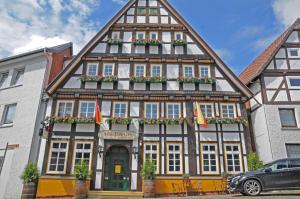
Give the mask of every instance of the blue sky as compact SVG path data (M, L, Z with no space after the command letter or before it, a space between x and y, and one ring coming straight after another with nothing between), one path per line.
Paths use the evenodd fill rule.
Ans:
M195 29L210 46L217 52L237 75L265 48L289 26L298 17L300 17L300 0L169 0L172 4ZM105 24L126 2L126 0L4 0L0 1L0 58L3 57L42 47L54 45L70 41L74 43L74 50L76 54Z

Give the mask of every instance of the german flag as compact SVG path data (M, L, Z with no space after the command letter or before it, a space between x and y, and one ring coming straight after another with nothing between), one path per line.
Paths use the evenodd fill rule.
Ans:
M99 102L98 104L98 99L96 99L96 103L95 116L95 123L99 125L99 127L102 123L102 116L100 111Z
M198 102L196 102L195 115L197 124L201 125L204 127L202 128L207 128L207 122L204 116L203 115L202 110L201 112L200 106Z

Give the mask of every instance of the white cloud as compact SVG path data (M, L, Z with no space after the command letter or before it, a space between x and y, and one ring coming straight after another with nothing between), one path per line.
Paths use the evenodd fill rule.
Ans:
M221 59L228 63L229 62L233 59L234 56L230 50L224 49L216 49L215 51L219 56Z
M129 0L112 0L112 2L122 5L126 4L128 1Z
M300 18L300 0L274 0L273 5L273 10L276 17L278 21L286 27L290 26L297 18Z

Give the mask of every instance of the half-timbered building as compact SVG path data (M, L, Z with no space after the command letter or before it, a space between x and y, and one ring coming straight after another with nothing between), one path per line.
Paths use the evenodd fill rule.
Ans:
M38 196L57 195L72 195L72 172L77 161L86 160L91 170L90 189L99 193L106 191L121 191L142 192L142 178L140 174L141 166L146 159L150 159L156 163L156 194L169 194L183 192L182 175L189 174L195 192L224 190L221 174L226 172L232 174L247 170L246 154L251 148L249 129L247 123L247 114L244 104L252 95L250 91L234 74L198 34L166 0L130 0L78 54L50 85L47 90L50 97L47 114L50 122L49 133L41 144L41 153L45 157L38 162L43 162L42 175L39 181ZM194 114L195 102L199 103L208 124L207 128L194 123ZM99 127L94 121L96 99L100 106L103 122ZM61 183L64 187L57 187Z
M299 105L300 99L300 18L273 42L265 51L254 60L252 64L247 67L239 77L251 90L254 94L254 98L250 101L251 107L251 113L253 132L256 148L261 158L264 162L268 162L282 158L291 157L300 157L300 142L299 127L300 107Z

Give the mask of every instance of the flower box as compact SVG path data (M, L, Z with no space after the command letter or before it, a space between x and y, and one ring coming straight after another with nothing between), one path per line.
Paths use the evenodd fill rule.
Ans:
M135 40L134 43L135 46L146 46L148 43L149 42L145 39L137 39L139 40Z
M214 118L208 118L206 119L208 124L242 124L246 126L248 125L248 121L244 118L240 117L234 118L221 118L218 117Z
M213 84L217 81L213 78L208 78L210 77L205 78L191 77L180 77L176 80L180 83L191 83L206 84Z
M48 119L51 124L57 123L72 124L80 123L81 124L90 124L95 123L95 119L94 117L90 118L74 117L63 117L51 116L53 117L49 117Z
M84 75L86 76L81 76L83 77L79 78L81 81L82 82L99 82L100 81L102 77L100 76L90 76Z
M185 46L187 44L184 40L178 39L180 40L174 40L173 45L174 46Z
M161 41L159 40L150 40L147 42L149 46L160 46L161 45Z
M109 124L113 124L126 125L130 125L132 123L132 119L130 118L110 118L105 121Z
M163 120L159 119L140 119L139 122L140 125L158 125L163 123Z
M168 80L164 77L136 77L132 76L129 81L133 83L164 83Z
M167 81L166 77L149 77L148 80L149 83L163 83L167 82Z
M121 39L112 39L112 38L108 40L108 44L112 45L116 45L121 46L123 42Z
M157 125L161 124L172 125L180 125L184 123L187 123L188 121L188 119L186 118L170 119L163 118L157 119L149 119L143 118L145 119L140 119L139 122L140 125Z
M104 76L106 77L102 77L100 81L103 82L114 82L118 81L118 77L116 76Z

